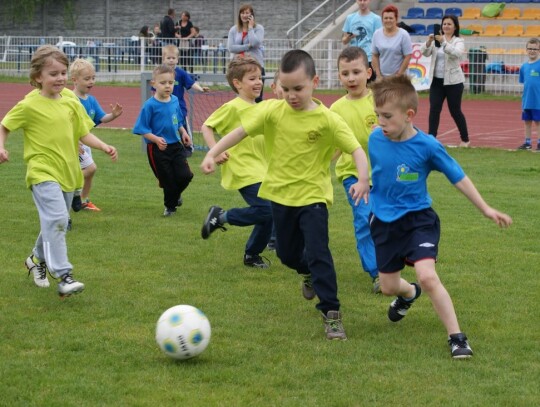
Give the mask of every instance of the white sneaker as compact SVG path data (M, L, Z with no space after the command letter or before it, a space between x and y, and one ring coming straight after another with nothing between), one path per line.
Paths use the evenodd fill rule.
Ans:
M47 276L47 270L48 272L47 266L45 262L36 263L36 258L32 253L25 261L25 265L28 270L29 276L32 272L35 285L42 288L46 288L50 286Z
M69 272L61 277L61 279L58 285L58 293L61 297L65 297L69 296L73 294L77 294L83 291L85 287L84 284L73 279L72 275Z

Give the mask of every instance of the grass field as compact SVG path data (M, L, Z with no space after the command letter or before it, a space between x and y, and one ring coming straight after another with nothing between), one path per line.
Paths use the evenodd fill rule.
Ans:
M21 133L12 133L7 144L11 162L0 166L0 271L0 338L0 405L11 406L529 406L539 405L539 304L540 154L484 149L456 149L450 150L491 205L513 216L514 224L504 231L485 218L439 173L430 178L431 193L443 226L438 272L453 298L462 329L468 334L475 355L470 361L451 360L444 331L426 295L419 299L404 320L394 325L385 317L391 298L370 294L371 281L360 269L352 228L352 217L341 187L335 184L335 204L330 211L331 247L336 265L348 342L325 341L322 322L312 303L301 298L299 277L281 265L274 253L266 253L273 267L263 271L245 268L241 261L248 230L234 227L203 242L199 230L210 204L242 205L240 195L220 189L218 175L205 176L199 171L200 151L190 161L196 177L184 195L184 204L175 217L162 218L162 194L141 151L140 139L125 131L97 129L97 135L119 148L120 160L114 164L100 151L93 154L99 167L91 197L103 212L73 214L73 229L67 236L70 260L74 265L74 276L87 284L83 294L60 301L54 282L48 290L35 287L22 264L31 250L40 225L30 192L25 189ZM197 358L183 362L168 360L154 342L155 324L161 312L175 304L191 304L204 310L212 325L212 339L206 351ZM414 279L410 268L404 276Z

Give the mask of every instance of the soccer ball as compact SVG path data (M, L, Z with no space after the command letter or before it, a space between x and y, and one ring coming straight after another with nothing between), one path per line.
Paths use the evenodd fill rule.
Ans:
M171 358L180 360L192 358L198 355L205 350L209 343L211 334L211 329L209 321L205 314L197 308L189 305L177 305L166 310L160 317L157 323L156 330L156 341L162 351Z

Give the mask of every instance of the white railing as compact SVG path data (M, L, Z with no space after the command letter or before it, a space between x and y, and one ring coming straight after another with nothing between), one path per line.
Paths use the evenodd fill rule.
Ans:
M88 58L94 63L99 81L140 81L141 72L150 71L154 65L161 61L161 44L157 43L152 46L146 46L136 37L128 38L40 37L19 37L5 36L0 38L0 76L28 76L31 54L42 44L52 44L61 47L71 60L80 57ZM526 59L524 38L500 38L489 40L477 37L466 37L469 60L464 62L463 67L468 73L467 90L472 93L510 94L519 95L523 88L518 82L518 69ZM181 54L180 66L196 74L224 74L230 56L225 47L226 39L206 39L200 48L193 46L188 50L180 50ZM335 89L340 87L337 77L336 59L343 48L340 39L320 41L310 52L317 64L318 73L321 79L320 89ZM265 65L267 76L271 76L277 69L282 55L291 49L288 39L266 39L265 44ZM424 40L413 36L413 42Z

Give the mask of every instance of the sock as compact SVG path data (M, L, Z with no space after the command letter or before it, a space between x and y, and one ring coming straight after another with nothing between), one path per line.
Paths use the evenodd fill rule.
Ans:
M226 211L219 215L218 220L220 224L224 224L227 223L227 213Z
M410 302L414 300L417 294L417 291L416 286L412 286L415 288L415 292L413 296L409 298L403 297L402 297L405 301Z

